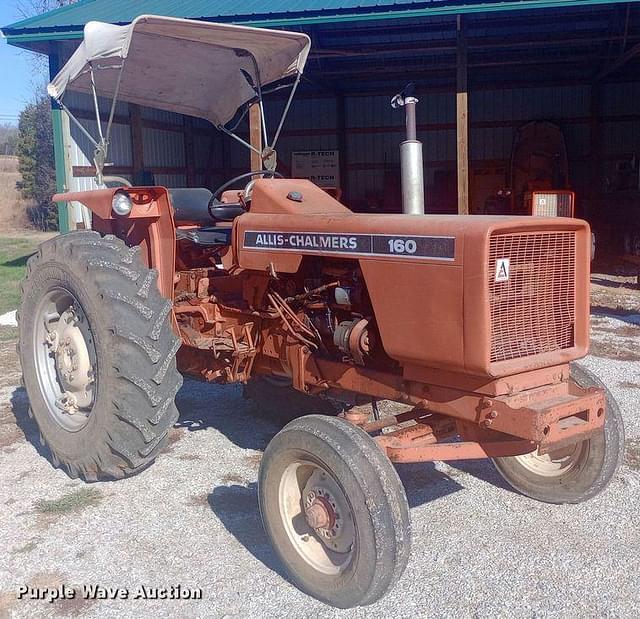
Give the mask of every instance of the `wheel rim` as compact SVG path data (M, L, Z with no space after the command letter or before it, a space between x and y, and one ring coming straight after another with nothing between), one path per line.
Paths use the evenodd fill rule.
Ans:
M516 456L517 461L526 469L535 474L546 477L560 477L579 466L584 460L585 455L588 451L588 445L589 441L582 441L582 442L555 450L545 454L539 454L537 450L528 454Z
M292 545L300 556L313 568L327 575L336 575L344 571L351 562L355 551L356 535L354 522L350 505L342 489L330 473L318 464L307 461L298 461L289 465L285 470L279 485L279 514L285 530Z
M36 364L36 373L41 393L51 415L56 422L68 431L78 431L88 423L95 399L97 387L96 358L95 343L89 322L81 305L71 292L61 287L56 287L45 294L38 306L33 337L34 356Z

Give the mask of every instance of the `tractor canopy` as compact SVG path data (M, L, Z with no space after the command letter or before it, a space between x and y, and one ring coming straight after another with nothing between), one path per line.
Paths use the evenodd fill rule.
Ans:
M302 74L310 46L310 38L304 34L150 15L138 16L130 25L120 26L98 22L86 23L82 43L49 85L48 92L56 101L61 101L66 91L107 94L124 101L206 119L219 128L242 116L248 105L261 99L262 87Z

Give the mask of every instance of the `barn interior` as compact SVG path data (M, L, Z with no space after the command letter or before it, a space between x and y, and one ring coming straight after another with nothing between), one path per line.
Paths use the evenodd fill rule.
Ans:
M194 9L178 16L306 31L313 46L301 83L278 144L278 171L285 175L311 178L337 195L351 209L361 212L401 212L399 144L405 136L404 113L391 107L391 98L409 82L416 83L418 139L423 143L426 213L520 213L527 192L537 188L575 191L576 215L589 220L597 238L597 260L620 262L620 257L640 254L640 6L637 2L561 1L376 3L337 2L334 8L321 8L309 0L293 7L284 2L251 4L251 15L238 15L239 7L217 2L213 16ZM215 187L251 168L250 151L203 120L120 102L116 108L111 146L111 172L138 183L152 182L169 187ZM55 74L79 43L88 8L93 7L91 18L122 24L131 20L132 3L91 1L2 28L10 43L48 55L51 73ZM94 187L93 146L59 109L54 109L58 183L60 189L81 190ZM91 97L73 94L66 102L90 133L97 130ZM60 209L62 229L90 226L89 216L78 203ZM276 123L287 99L284 91L266 97L265 117L268 124ZM145 2L146 13L177 14L176 3ZM252 139L250 112L237 131L245 140ZM99 100L105 123L109 110L109 98Z

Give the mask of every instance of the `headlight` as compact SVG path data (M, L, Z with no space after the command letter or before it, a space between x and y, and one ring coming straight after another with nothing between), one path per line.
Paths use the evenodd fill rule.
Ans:
M125 216L129 215L132 209L132 202L130 197L128 193L124 191L119 191L114 194L112 201L112 209L115 214L121 216Z

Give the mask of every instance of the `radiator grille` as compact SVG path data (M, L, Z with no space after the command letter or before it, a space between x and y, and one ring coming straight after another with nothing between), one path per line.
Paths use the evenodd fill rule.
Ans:
M557 217L574 217L574 194L571 192L552 192L548 193L540 192L534 192L532 199L532 215L536 216Z
M575 304L575 252L576 238L574 232L533 232L494 235L490 240L489 263L489 286L491 325L491 362L505 361L571 348L574 344Z

